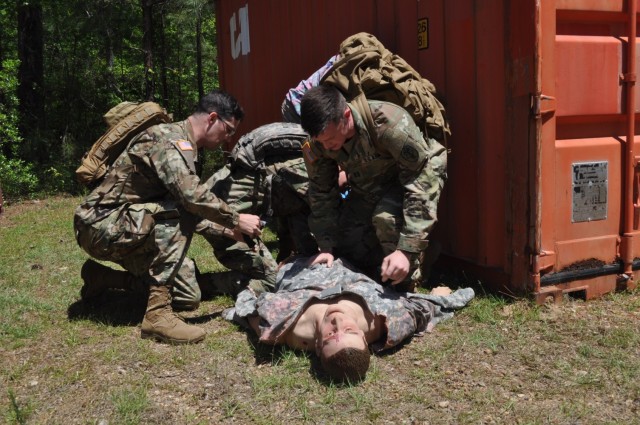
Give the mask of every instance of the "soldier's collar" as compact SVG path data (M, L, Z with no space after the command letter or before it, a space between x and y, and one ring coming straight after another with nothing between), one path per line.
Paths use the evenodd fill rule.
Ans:
M196 146L195 139L195 137L192 125L189 119L184 120L185 124L184 126L187 134L187 136L189 141L195 146Z

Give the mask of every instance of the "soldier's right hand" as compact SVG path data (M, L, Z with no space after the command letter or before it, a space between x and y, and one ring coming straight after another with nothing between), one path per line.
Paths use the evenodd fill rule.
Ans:
M253 238L261 236L262 232L261 231L260 221L260 217L255 215L249 214L239 214L238 223L234 229L234 231L237 230Z

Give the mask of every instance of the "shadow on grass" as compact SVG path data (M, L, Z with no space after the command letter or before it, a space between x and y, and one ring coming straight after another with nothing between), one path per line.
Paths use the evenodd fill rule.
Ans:
M113 326L134 326L141 323L145 313L147 300L143 296L129 292L110 290L90 302L79 300L70 305L67 310L67 316L70 321L81 320L88 320Z
M110 290L90 302L79 300L70 305L67 310L68 319L71 321L80 320L88 320L99 323L107 324L111 326L134 326L139 325L142 321L146 310L147 300L146 296L130 292L115 290ZM176 310L184 319L186 323L195 324L200 324L208 322L220 316L222 312L216 312L209 314L197 316L190 316L186 317L178 310ZM187 311L186 314L192 314Z

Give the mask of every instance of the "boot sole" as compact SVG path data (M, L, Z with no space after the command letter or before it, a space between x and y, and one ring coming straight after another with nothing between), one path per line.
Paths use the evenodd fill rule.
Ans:
M194 339L175 339L166 337L153 333L141 331L141 339L151 339L173 345L194 344L203 341L206 335L206 334L198 338Z

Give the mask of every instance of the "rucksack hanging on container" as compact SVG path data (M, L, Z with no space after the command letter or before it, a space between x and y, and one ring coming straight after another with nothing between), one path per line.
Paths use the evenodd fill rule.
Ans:
M444 106L437 98L435 87L430 81L423 77L402 58L388 50L376 37L368 33L360 32L347 38L340 45L339 54L330 58L328 62L288 92L282 108L285 119L299 123L299 103L304 93L310 88L319 84L328 84L337 87L349 102L357 105L359 111L365 111L363 118L368 128L374 128L371 116L366 114L367 108L363 107L367 100L377 100L390 102L400 106L409 112L417 126L429 137L437 140L446 146L446 142L451 133Z

